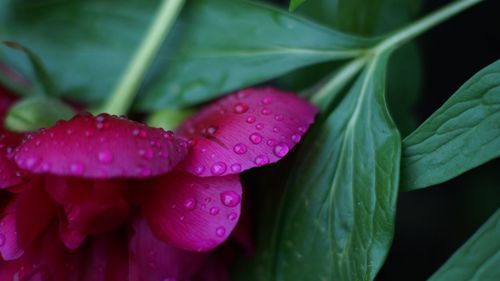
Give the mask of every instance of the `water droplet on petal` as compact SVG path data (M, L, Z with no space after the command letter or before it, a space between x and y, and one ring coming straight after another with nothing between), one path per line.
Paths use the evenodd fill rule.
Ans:
M264 128L264 124L263 123L259 123L254 127L258 130L262 130Z
M289 152L289 148L287 144L283 143L279 143L281 144L276 145L273 150L274 154L278 157L283 157Z
M248 110L248 105L244 103L237 103L234 107L234 112L239 114L244 113Z
M243 154L247 152L247 148L244 144L240 143L236 144L233 148L233 151L238 154Z
M229 219L227 220L233 221L237 219L237 214L235 213L230 213L231 214L228 214L227 218Z
M207 128L207 133L210 135L214 135L216 133L217 129L216 127L212 126L211 126Z
M239 194L233 191L225 191L220 194L220 199L223 204L228 207L234 207L238 205L241 201L241 198Z
M199 166L195 167L195 173L198 175L200 175L204 172L205 168L204 166Z
M216 162L211 168L211 173L216 176L221 175L225 173L227 168L226 164L222 162Z
M279 114L276 114L274 117L275 120L278 121L283 121L284 119L283 115Z
M219 237L223 237L225 235L226 231L224 227L218 227L216 230L216 235Z
M209 213L212 215L217 215L220 211L220 209L216 207L212 207L211 209L210 207Z
M261 100L262 104L263 104L267 105L272 103L272 98L270 97L265 97Z
M256 117L254 116L249 116L248 118L247 116L246 122L250 124L255 122L256 121Z
M27 157L25 164L26 162L26 165L27 169L31 169L38 165L40 163L40 159L36 157L29 157L28 159Z
M272 146L271 147L275 145L276 141L274 139L270 139L266 142L268 146Z
M102 151L101 150L98 154L98 158L99 162L106 164L111 163L113 161L113 157L112 153L106 150Z
M297 134L295 134L291 136L291 140L295 142L296 143L300 142L301 138L301 136Z
M272 113L272 110L268 108L263 108L261 111L262 114L264 115L268 115Z
M249 138L251 142L255 144L259 144L262 140L262 136L261 135L257 133L252 133L254 134L251 134Z
M304 133L306 130L306 128L302 127L298 127L298 131L302 133Z
M139 155L148 160L151 160L153 158L154 154L153 150L149 148L145 148L147 149L139 149L139 152L138 150Z
M236 163L234 164L232 164L231 167L231 171L236 173L241 172L242 168L242 166L240 164Z
M277 132L276 133L280 132L280 128L278 127L274 127L273 130L273 132Z
M254 163L259 166L265 165L269 163L269 160L267 156L265 155L260 155L255 158Z
M185 200L183 205L184 207L184 209L189 210L194 210L196 207L197 203L196 199L192 198L189 198Z
M81 175L84 173L84 168L83 164L79 163L74 163L70 164L70 172L74 175L80 176Z

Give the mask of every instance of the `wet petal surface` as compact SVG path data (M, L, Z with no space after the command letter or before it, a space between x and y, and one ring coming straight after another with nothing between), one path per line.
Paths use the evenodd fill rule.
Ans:
M174 172L160 178L153 188L148 191L148 199L144 205L144 215L157 238L171 245L183 249L194 251L204 251L212 249L226 240L234 228L240 216L242 193L241 185L238 174L220 177L212 177L200 178L184 172Z
M293 94L283 92L270 88L250 88L229 95L207 106L200 112L182 124L178 131L181 136L190 139L191 149L187 156L179 167L193 174L200 176L217 176L229 174L235 174L254 167L276 162L286 155L300 140L302 136L313 122L317 109L306 101Z
M13 153L16 147L20 144L22 139L22 134L12 133L0 128L0 188L4 188L12 186L21 183L25 174L25 172L20 169L15 162L13 158Z
M119 117L102 114L96 117L89 114L79 115L68 121L60 121L55 126L48 129L43 129L26 140L16 151L15 160L20 167L35 173L43 173L101 179L121 177L143 178L162 174L171 170L177 163L183 159L187 151L187 144L184 140L174 137L173 133L151 127Z

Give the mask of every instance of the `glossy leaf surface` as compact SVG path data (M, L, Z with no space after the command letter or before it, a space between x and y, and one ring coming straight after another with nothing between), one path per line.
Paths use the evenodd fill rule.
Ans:
M359 77L348 94L325 121L318 124L308 136L298 157L301 161L296 167L289 182L277 237L275 273L276 280L372 280L385 259L391 245L399 174L400 138L386 108L384 94L385 72L387 55L374 59Z
M402 176L402 190L412 190L437 184L455 177L466 171L482 164L500 155L500 60L481 70L471 78L430 117L416 130L403 141Z

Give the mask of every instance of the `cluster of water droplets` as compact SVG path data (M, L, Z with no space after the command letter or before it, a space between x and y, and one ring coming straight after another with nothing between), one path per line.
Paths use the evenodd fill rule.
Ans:
M209 196L205 197L200 203L195 197L188 197L183 200L181 204L172 204L170 208L175 209L181 207L183 211L179 218L180 221L185 221L187 216L192 212L198 211L199 212L208 212L209 215L214 216L225 215L227 220L234 223L238 220L238 213L231 209L241 205L241 196L237 192L229 190L221 192L218 199L215 199ZM226 227L222 226L217 226L215 229L215 235L220 238L224 238L227 231ZM209 189L209 184L204 187ZM228 208L223 212L223 208ZM221 200L218 202L215 200Z
M262 96L257 104L249 98L253 95L252 90L245 89L220 101L212 110L210 118L203 117L204 124L197 124L196 120L188 121L185 131L192 137L190 144L193 148L200 144L199 150L203 153L212 151L205 148L196 138L209 138L211 144L216 143L235 154L226 158L232 160L225 160L222 155L213 162L207 161L203 163L198 163L194 168L195 174L216 176L237 173L252 166L262 166L275 161L287 155L293 145L299 142L306 129L305 124L300 124L297 118L289 117L290 112L279 112L283 105L278 104L273 108L273 104L281 101L274 101L272 96ZM237 133L243 131L248 132L247 138L241 138L234 144L234 132L226 131L234 128L234 124L241 126ZM254 164L248 165L248 159ZM231 119L231 122L226 122L226 119ZM226 136L230 135L231 139Z

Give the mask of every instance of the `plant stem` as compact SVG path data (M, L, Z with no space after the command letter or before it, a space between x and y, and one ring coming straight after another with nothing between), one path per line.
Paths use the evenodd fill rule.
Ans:
M127 68L120 79L111 96L105 105L102 111L112 114L123 115L127 113L135 97L147 71L176 19L186 0L163 0L158 12L147 33L142 43L137 50Z
M351 61L343 66L339 70L335 72L331 79L317 92L311 97L310 101L318 107L322 112L328 107L330 103L350 80L360 71L365 64L367 60L366 55L359 58Z
M433 27L453 16L480 2L485 0L460 0L449 4L440 9L437 10L407 26L395 32L375 46L372 50L375 54L393 50L414 38Z

